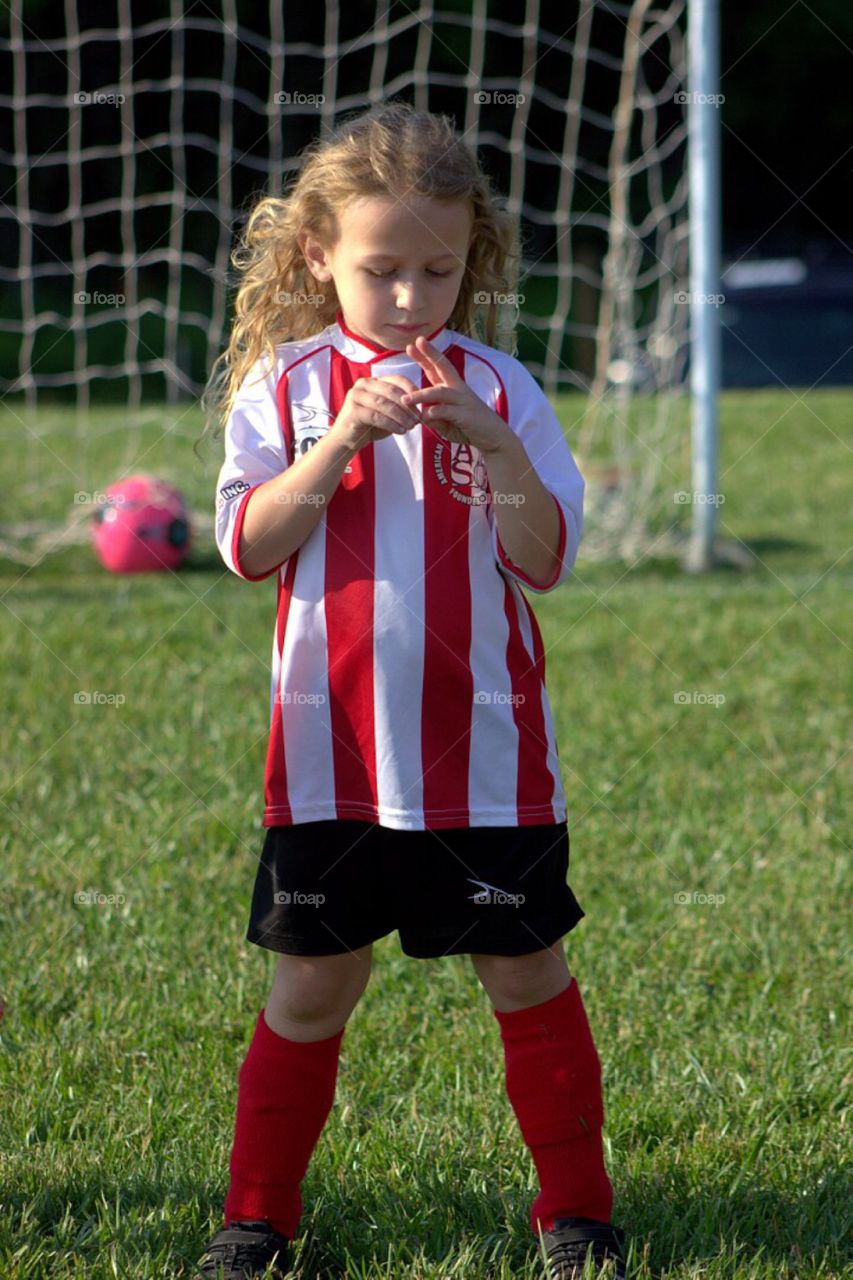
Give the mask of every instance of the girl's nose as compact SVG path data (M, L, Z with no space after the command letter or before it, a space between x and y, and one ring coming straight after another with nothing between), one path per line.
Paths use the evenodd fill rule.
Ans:
M398 288L395 299L396 305L402 309L413 310L417 309L416 305L418 301L418 297L414 285L401 282Z

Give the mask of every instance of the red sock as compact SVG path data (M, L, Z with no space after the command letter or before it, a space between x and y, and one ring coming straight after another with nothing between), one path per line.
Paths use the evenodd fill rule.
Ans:
M224 1207L225 1224L238 1219L265 1219L286 1238L294 1239L303 1207L299 1187L334 1101L340 1046L344 1029L324 1040L300 1043L278 1035L267 1024L261 1009L247 1057L240 1068L235 1133L230 1163L231 1180Z
M499 1023L504 1047L506 1091L518 1120L523 1139L531 1151L537 1170L541 1189L529 1212L533 1230L550 1229L558 1217L585 1217L609 1223L613 1196L603 1159L601 1129L604 1120L600 1062L575 978L562 993L543 1003L512 1012L493 1011Z

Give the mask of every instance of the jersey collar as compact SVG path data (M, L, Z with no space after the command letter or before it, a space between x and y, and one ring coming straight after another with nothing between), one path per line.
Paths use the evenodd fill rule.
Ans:
M357 336L346 326L342 313L338 309L333 327L335 334L335 344L340 352L349 359L359 363L372 363L395 356L405 355L405 347L394 349L382 347L365 338ZM444 350L452 343L453 333L444 325L426 336L440 350Z

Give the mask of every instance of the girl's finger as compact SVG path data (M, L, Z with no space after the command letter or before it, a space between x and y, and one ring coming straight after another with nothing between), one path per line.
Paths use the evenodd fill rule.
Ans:
M404 392L411 392L417 390L415 383L405 375L401 374L386 374L383 379L379 379L375 380L389 382L393 385L401 387Z
M421 335L413 345L432 362L433 366L445 383L450 386L459 386L463 384L452 362L436 347ZM418 344L422 344L418 349Z
M440 421L449 426L455 427L457 425L457 413L454 406L440 405L435 405L424 409L422 413L422 419L427 422Z
M380 394L373 393L366 396L364 400L359 402L364 411L377 413L395 429L399 428L408 431L418 424L419 420L417 413Z
M423 368L428 371L427 366L431 364L428 357L417 348L414 344L411 343L406 346L406 353L412 357Z
M409 412L416 413L415 406L405 403L405 397L418 389L406 378L407 388L405 391L389 379L370 379L365 382L365 391L379 399L398 405ZM395 379L399 375L394 375Z
M406 393L401 398L403 403L408 405L430 401L452 403L458 403L459 395L458 389L444 386L420 388L412 392Z
M409 343L406 348L406 353L416 360L432 383L441 383L445 381L440 370L429 352L423 349L414 343Z

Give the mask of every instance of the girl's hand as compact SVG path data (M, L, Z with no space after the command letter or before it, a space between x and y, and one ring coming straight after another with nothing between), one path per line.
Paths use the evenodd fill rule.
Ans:
M358 378L349 390L330 431L343 440L356 452L369 443L383 439L392 434L404 434L420 423L417 408L403 404L404 392L417 390L411 380L404 375L390 374L383 378Z
M448 358L423 336L419 336L415 342L407 345L406 353L420 365L432 385L421 389L415 389L401 396L401 402L405 407L421 405L421 420L449 441L455 443L467 443L486 454L504 447L513 433L501 417L493 411L465 384Z

